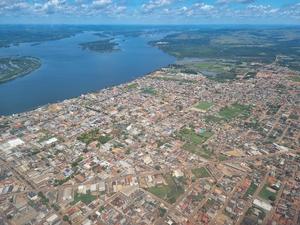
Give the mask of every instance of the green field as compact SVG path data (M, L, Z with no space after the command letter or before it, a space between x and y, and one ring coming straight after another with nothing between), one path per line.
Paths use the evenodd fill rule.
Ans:
M213 154L212 150L211 150L204 146L205 147L200 147L192 143L186 143L183 145L183 149L192 153L200 156L206 159L210 159L211 158Z
M205 142L213 135L213 132L211 131L204 131L203 133L199 133L199 134L194 131L194 129L187 128L183 128L185 129L180 130L179 135L180 139L188 143L191 143L197 145L203 144Z
M176 202L176 200L180 195L184 193L184 189L183 185L179 180L175 178L170 175L166 175L165 178L167 185L161 185L153 187L148 188L147 191L148 191L160 198L172 204Z
M294 77L290 77L289 79L294 82L300 82L300 76L292 76Z
M143 93L151 95L156 95L157 93L157 91L152 87L145 87L147 88L143 88L142 91Z
M108 142L108 141L112 139L110 136L101 134L100 133L99 129L94 129L92 130L91 130L81 134L77 139L87 144L87 145L94 141L98 141L99 143L104 144Z
M238 117L248 117L250 114L251 110L251 106L238 104L239 103L235 103L230 106L227 106L223 108L219 111L218 116L227 121L229 121Z
M208 115L204 117L205 121L208 123L220 123L224 120L223 119L217 116L212 115Z
M221 161L224 161L228 159L228 157L226 155L220 154L218 158L220 162Z
M183 30L174 34L170 34L158 40L149 43L172 55L180 59L187 58L199 58L203 60L223 59L230 60L241 60L245 62L272 63L277 57L278 59L276 63L282 66L286 66L291 69L300 70L299 55L300 57L299 44L300 36L299 29L295 28L290 28L254 29L248 29L243 28L239 29L207 29ZM221 76L223 80L235 79L235 68L223 66L222 64L198 63L194 66L201 70L206 71L214 72ZM221 77L215 76L218 80Z
M5 82L30 73L37 69L41 66L41 62L38 58L30 57L11 57L7 58L0 58L0 83Z
M182 78L170 77L163 76L165 77L150 77L148 78L158 80L169 81L173 81L181 83L179 84L186 83L195 83L198 81L186 79Z
M135 89L139 86L138 85L137 83L130 83L132 84L128 84L127 87L128 90Z
M75 204L80 201L87 205L93 201L97 198L96 196L89 194L91 193L83 194L76 193L74 197L74 202L73 200L72 204Z
M251 184L247 190L244 196L244 197L253 196L253 195L257 189L258 186L253 182L251 182Z
M209 109L213 106L213 103L212 102L202 101L200 102L194 106L196 109L201 109L199 110L207 111Z
M276 199L277 192L274 192L274 193L270 191L267 189L268 187L267 183L263 188L259 194L260 197L266 200L269 200L274 201L271 199Z
M196 133L193 129L187 128L185 128L179 131L178 137L185 142L183 146L183 149L192 153L203 157L207 159L211 158L213 152L205 146L199 146L201 145L207 141L213 134L213 132L211 131L204 131L201 133Z
M210 173L208 171L205 167L201 167L201 168L192 169L192 173L194 174L196 178L201 178L210 177Z

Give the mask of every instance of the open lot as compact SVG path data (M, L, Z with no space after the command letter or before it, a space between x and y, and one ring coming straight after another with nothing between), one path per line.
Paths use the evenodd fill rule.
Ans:
M259 194L260 197L266 200L269 200L274 201L271 199L275 199L277 194L277 192L276 191L272 192L273 191L268 190L268 186L266 183L263 188Z
M201 167L201 168L192 169L192 173L194 174L196 178L201 178L210 177L210 173L209 172L205 167Z
M164 177L167 183L167 185L160 185L153 187L148 188L147 190L158 197L172 204L175 203L177 198L182 194L183 194L184 190L183 184L179 180L175 178L170 175L167 175Z
M213 103L212 102L202 101L200 102L194 106L194 108L204 111L206 111L212 107L213 105Z

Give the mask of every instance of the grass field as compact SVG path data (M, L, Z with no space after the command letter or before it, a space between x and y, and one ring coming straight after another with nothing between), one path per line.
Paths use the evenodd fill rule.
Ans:
M208 171L205 167L201 167L201 168L192 169L192 173L196 176L194 177L201 178L210 177L210 173Z
M181 140L185 142L183 146L183 149L190 152L194 154L196 154L207 159L211 158L211 157L213 153L211 150L206 147L200 146L202 144L206 142L213 134L213 132L211 131L205 131L202 133L197 134L194 130L195 129L185 128L179 132L179 135L178 135Z
M127 87L128 90L134 89L138 88L138 84L136 83L130 83L132 84L128 84Z
M226 155L220 154L218 158L220 161L224 161L228 159L228 157Z
M184 193L184 188L182 184L180 184L179 180L174 180L177 178L175 178L170 175L166 175L165 178L167 185L161 185L153 187L148 188L147 190L158 197L172 204L176 202L176 200L180 195Z
M267 189L268 187L268 185L264 185L264 186L260 193L259 194L260 197L266 200L271 200L272 198L275 199L277 194L277 192L272 192Z
M94 129L92 130L91 130L81 134L77 139L87 144L87 145L94 141L98 141L99 143L104 144L108 142L108 141L112 139L110 136L106 135L101 135L99 129Z
M300 82L300 76L292 76L294 77L291 77L288 79L294 82Z
M229 71L230 69L231 68L227 65L224 65L220 63L218 64L213 61L209 61L207 62L203 62L195 64L195 65L198 69L203 70L210 71L218 73L225 73Z
M251 183L251 184L247 190L244 196L245 197L250 196L248 195L252 196L253 196L253 195L257 189L258 186L252 182Z
M207 123L211 123L209 122L214 123L219 123L223 121L223 119L217 116L212 115L208 115L204 117L204 118Z
M213 134L213 132L209 131L204 131L203 133L199 133L199 134L194 131L194 129L184 128L179 133L179 138L186 142L195 144L196 145L202 144L210 138Z
M200 109L201 110L206 111L213 106L213 103L211 102L204 101L200 102L194 106L196 109Z
M145 87L147 88L143 88L142 92L146 94L152 95L156 95L157 93L157 91L152 87Z
M74 202L73 200L72 204L75 204L80 201L86 204L87 205L96 199L97 197L90 194L91 193L83 194L76 193L74 197Z
M200 156L206 159L210 159L212 157L213 153L211 150L205 147L200 147L192 143L186 143L183 145L183 149L192 153Z
M227 106L223 108L219 111L218 116L227 121L229 121L238 117L248 117L250 114L251 110L251 106L239 104L237 103L235 103L230 106Z

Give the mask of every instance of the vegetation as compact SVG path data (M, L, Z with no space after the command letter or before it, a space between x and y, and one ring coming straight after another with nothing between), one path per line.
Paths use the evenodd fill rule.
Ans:
M72 26L59 25L55 26L40 25L36 26L28 25L8 25L0 27L0 47L8 47L11 45L17 45L21 43L40 42L48 41L57 40L65 38L70 37L82 31L82 29L78 27Z
M219 160L222 161L224 161L228 159L229 158L225 155L221 154L219 156Z
M201 178L210 177L210 173L208 171L205 167L201 167L201 168L192 169L192 173L198 178Z
M295 114L291 114L289 117L289 119L296 120L300 119L299 118L299 115Z
M77 139L87 144L87 145L91 143L92 142L97 141L102 144L104 144L111 140L113 138L109 137L111 136L105 135L100 134L100 133L99 129L94 129L89 131L88 131L80 135Z
M196 105L195 106L196 109L199 109L205 111L212 107L213 105L213 103L212 102L202 101L200 102Z
M55 203L50 206L56 211L59 211L60 210L60 206L57 204Z
M167 210L165 208L159 207L159 213L160 217L163 217L165 214Z
M185 128L180 131L178 135L181 140L185 142L184 146L183 144L183 149L190 152L201 156L208 159L212 157L213 152L206 146L199 146L204 143L213 135L213 131L204 131L201 133L196 133L193 129L189 128Z
M274 189L274 192L273 192L267 189L270 187L266 184L263 188L259 194L260 197L266 200L269 200L274 201L276 198L277 193Z
M257 224L259 223L258 220L263 220L265 218L266 214L266 213L263 209L258 207L252 206L247 210L245 218L243 220L242 224ZM250 222L245 222L248 221ZM257 214L258 212L258 216Z
M83 160L83 157L80 157L74 161L71 165L73 167L77 167L79 163Z
M63 216L63 221L69 222L70 221L68 216L66 215Z
M247 117L249 116L251 111L251 107L247 105L243 105L236 103L229 106L227 106L221 109L218 114L221 118L227 121L229 121L238 117Z
M127 85L127 89L132 90L130 89L135 89L139 86L138 85L137 83L132 83Z
M49 201L49 200L42 192L38 192L38 195L41 199L42 204L44 205L48 205Z
M41 62L38 58L30 57L10 57L8 58L0 58L0 83L8 81L16 78L22 76L26 75L34 71L40 67L41 66Z
M200 29L191 31L183 30L174 34L168 35L160 40L149 43L178 58L184 58L186 57L208 59L228 59L235 60L242 59L246 62L253 62L270 63L274 61L276 57L280 55L277 60L277 63L282 66L286 66L292 69L299 70L300 66L299 59L300 53L298 50L300 34L296 28L284 28L278 29L274 28L260 29L247 29L243 28L229 29ZM219 72L225 72L226 77L230 70L217 66L207 65L203 63L198 65L199 69L212 71L223 74Z
M300 76L292 76L294 77L290 77L289 79L294 82L300 82Z
M72 204L75 204L80 201L87 205L89 204L97 198L96 196L92 195L90 194L92 193L87 192L86 194L82 194L76 193L74 197L74 202L73 200Z
M106 135L102 135L98 138L100 139L98 139L101 144L105 144L106 143L112 139L110 136Z
M143 88L142 91L143 93L151 95L156 95L157 91L152 87L145 87L147 88Z
M189 128L185 128L181 130L180 129L179 135L180 139L188 143L191 143L197 145L202 144L208 140L213 134L213 132L211 131L204 131L201 133L196 133L194 129Z
M253 195L257 189L259 187L253 182L251 182L251 183L244 196L244 197L253 196Z
M172 204L176 202L176 200L184 191L183 185L179 180L175 178L170 175L166 175L165 178L167 185L161 185L153 187L148 188L147 190L153 194L166 201Z
M150 79L160 80L167 81L175 81L183 83L196 83L196 81L187 79L172 77L150 77Z
M116 50L116 48L118 45L117 43L113 42L112 43L112 39L104 39L106 40L101 40L90 42L81 43L80 46L84 49L88 49L88 50L102 53L103 52L110 52Z
M70 180L72 177L73 179L73 175L67 177L63 179L58 180L60 179L55 179L54 182L54 186L62 185L63 184Z
M204 117L206 122L209 123L219 123L223 121L222 118L212 115L208 115Z

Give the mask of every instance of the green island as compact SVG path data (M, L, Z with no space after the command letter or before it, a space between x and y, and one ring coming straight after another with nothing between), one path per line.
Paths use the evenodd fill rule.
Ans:
M106 40L101 40L89 42L80 43L80 45L84 50L88 49L87 50L98 52L100 53L107 52L111 52L117 50L117 48L118 44L112 41L112 39L104 39Z
M41 65L41 61L37 58L27 56L23 56L21 57L14 57L0 58L0 83L6 82L28 74L38 69Z

